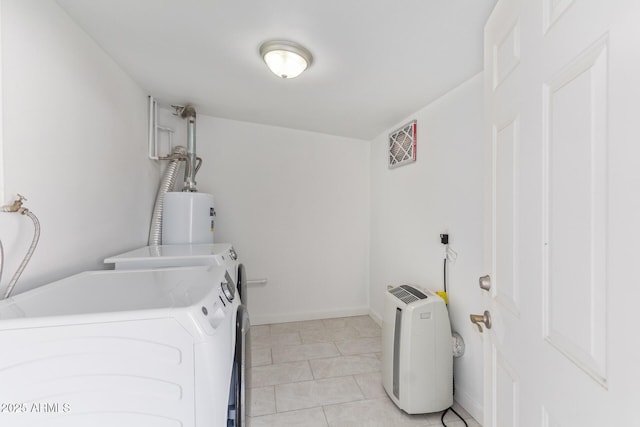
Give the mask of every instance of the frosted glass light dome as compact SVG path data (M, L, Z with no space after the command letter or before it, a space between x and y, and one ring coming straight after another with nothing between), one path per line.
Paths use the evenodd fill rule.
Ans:
M288 41L268 41L261 45L260 49L260 53L263 59L271 71L278 76L284 79L296 78L299 75L311 65L313 58L310 52L299 44Z

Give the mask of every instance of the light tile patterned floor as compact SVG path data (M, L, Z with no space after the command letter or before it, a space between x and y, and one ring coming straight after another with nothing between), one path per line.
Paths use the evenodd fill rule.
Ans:
M249 407L249 427L285 427L290 426L313 427L388 427L435 426L442 425L440 421L441 413L411 416L398 409L388 397L381 384L381 329L369 316L358 316L345 318L329 319L256 326L251 327L252 362L251 377L251 401ZM481 427L460 405L454 404L454 408L466 419L469 427ZM463 423L451 412L444 418L447 427L464 427Z

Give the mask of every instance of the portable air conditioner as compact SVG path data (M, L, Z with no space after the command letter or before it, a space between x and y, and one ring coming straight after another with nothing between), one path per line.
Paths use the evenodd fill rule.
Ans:
M410 414L429 413L444 410L453 404L453 361L451 331L447 308L442 298L428 291L421 291L410 285L404 285L387 290L382 330L382 379L384 388L389 396L398 407Z

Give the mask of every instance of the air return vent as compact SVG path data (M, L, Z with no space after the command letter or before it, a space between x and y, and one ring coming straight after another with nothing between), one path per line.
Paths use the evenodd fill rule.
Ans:
M389 135L389 168L395 168L416 161L416 142L417 122L415 120L406 124Z

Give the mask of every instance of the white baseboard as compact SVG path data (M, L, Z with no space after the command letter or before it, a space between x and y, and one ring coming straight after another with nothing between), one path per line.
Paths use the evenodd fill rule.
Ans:
M454 397L458 404L464 408L478 423L482 425L483 419L483 406L481 402L478 402L472 398L466 393L456 388Z
M314 312L296 313L267 314L261 315L252 315L250 312L250 319L251 325L260 325L298 321L312 320L354 316L369 315L370 311L368 307L357 307L355 308L347 308L335 310L330 310ZM377 319L373 319L377 322Z
M380 326L382 327L382 316L381 316L376 312L370 309L368 313L371 318Z

